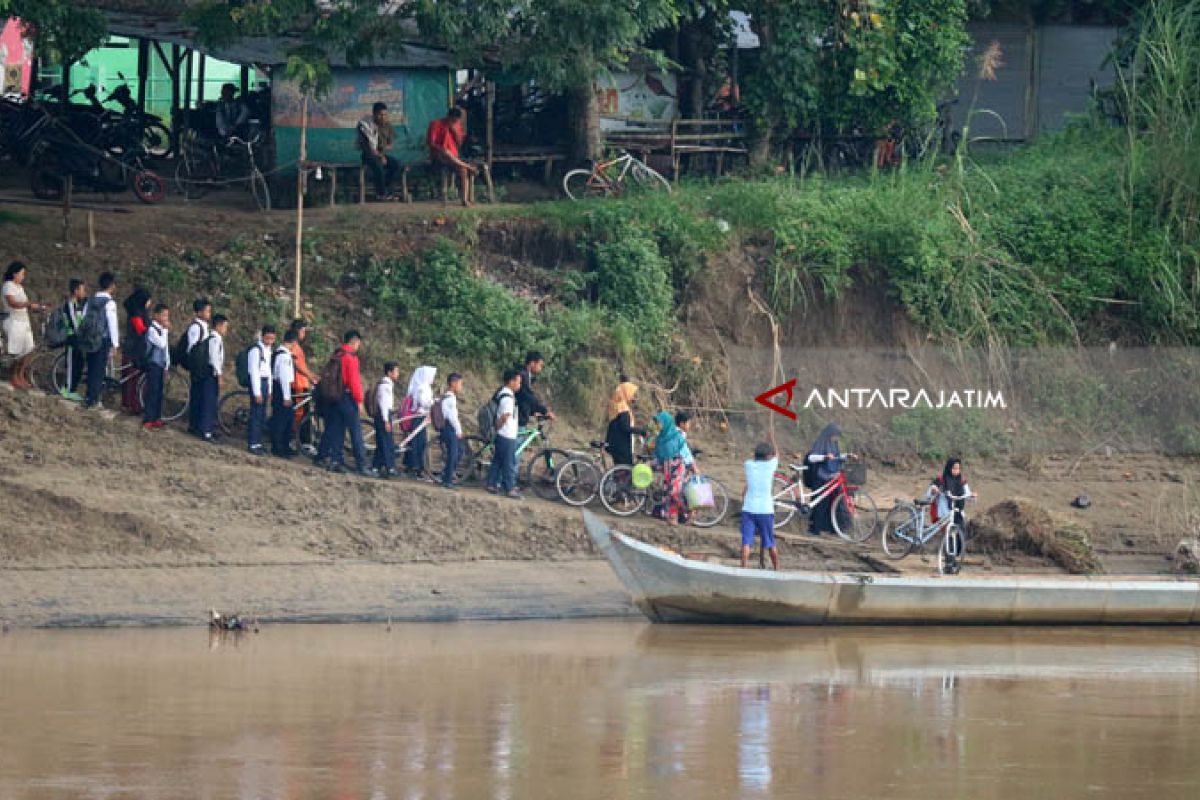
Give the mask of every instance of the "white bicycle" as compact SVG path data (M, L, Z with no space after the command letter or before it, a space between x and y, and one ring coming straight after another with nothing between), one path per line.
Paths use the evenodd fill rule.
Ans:
M622 150L620 155L610 160L598 162L592 169L578 169L570 171L564 176L563 187L565 194L570 198L577 201L585 198L619 196L627 190L627 184L638 190L672 192L671 184L665 177L628 152Z

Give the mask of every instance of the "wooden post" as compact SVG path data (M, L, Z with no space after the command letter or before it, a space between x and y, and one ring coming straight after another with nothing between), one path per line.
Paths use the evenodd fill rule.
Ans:
M65 178L64 183L62 215L63 213L62 232L62 239L64 243L69 241L70 220L73 189L73 177L69 172Z
M96 240L94 220L94 211L89 210L86 215L88 235L89 245L89 249L95 249L96 245Z
M198 74L197 101L198 108L203 105L205 98L206 68L207 56L201 52L199 61Z
M301 289L302 267L304 192L308 104L310 92L305 91L302 102L297 187L297 206L295 250L294 318L299 318L301 313Z
M193 106L191 102L192 98L194 58L194 51L189 50L186 57L187 62L186 64L183 103L185 107L190 109Z
M142 38L138 40L138 90L137 99L139 111L144 113L146 106L146 94L148 75L150 67L150 47L149 40Z
M494 108L496 87L494 81L485 81L485 159L488 169L492 169L494 152Z

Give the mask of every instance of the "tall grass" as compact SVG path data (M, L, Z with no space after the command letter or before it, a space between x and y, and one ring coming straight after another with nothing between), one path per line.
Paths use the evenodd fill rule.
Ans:
M1120 74L1128 108L1129 180L1134 194L1143 184L1151 190L1157 211L1181 241L1194 242L1200 230L1200 0L1151 0L1136 23L1133 59Z

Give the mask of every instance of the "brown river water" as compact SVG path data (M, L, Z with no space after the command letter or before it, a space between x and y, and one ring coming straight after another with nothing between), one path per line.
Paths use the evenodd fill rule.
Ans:
M411 799L806 798L971 799L1200 798L1200 632L1173 630L794 629L654 627L639 622L575 621L377 626L282 626L218 639L202 629L19 631L0 637L0 800L95 798Z

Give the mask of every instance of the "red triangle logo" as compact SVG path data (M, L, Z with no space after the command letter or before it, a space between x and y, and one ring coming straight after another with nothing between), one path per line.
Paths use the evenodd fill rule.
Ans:
M793 398L793 391L797 381L793 379L785 383L768 390L755 397L755 402L791 420L796 420L796 414L788 408ZM786 391L786 400L783 406L778 405L770 399L775 397Z

